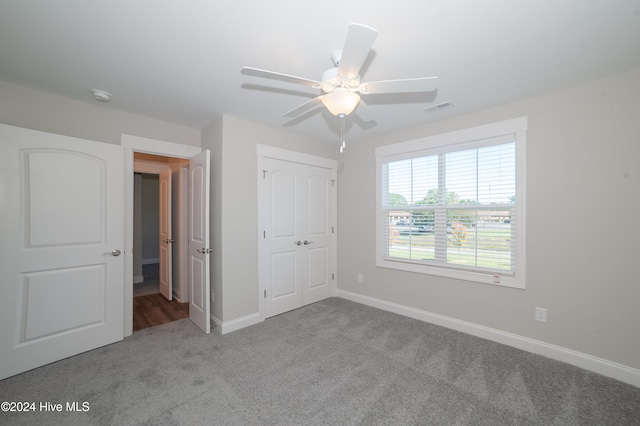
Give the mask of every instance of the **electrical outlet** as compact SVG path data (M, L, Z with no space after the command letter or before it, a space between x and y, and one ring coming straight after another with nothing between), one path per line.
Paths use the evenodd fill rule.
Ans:
M541 322L546 323L547 321L547 309L543 308L536 307L535 310L535 320Z
M358 283L363 283L364 280L363 275L362 273L358 273L357 278Z

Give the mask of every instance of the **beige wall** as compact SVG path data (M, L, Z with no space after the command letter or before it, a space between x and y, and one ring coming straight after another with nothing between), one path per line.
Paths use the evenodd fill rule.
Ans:
M119 111L116 96L108 105L92 100L89 92L86 103L7 83L0 81L0 123L42 131L120 145L121 133L195 146L201 146L201 129L192 128Z
M257 241L258 235L257 176L257 145L262 144L328 158L337 159L338 150L336 145L324 143L276 129L269 128L255 124L230 116L224 116L222 121L216 120L203 130L203 147L211 150L216 177L212 177L212 240L221 245L218 251L214 246L212 264L220 270L214 272L212 285L216 292L213 308L214 316L224 322L244 317L258 312L258 258ZM217 180L221 187L215 187Z
M637 328L640 323L640 275L637 266L640 252L640 68L627 73L589 84L549 94L364 141L352 142L342 158L339 176L338 221L339 289L496 329L560 346L640 369L640 343ZM527 170L527 289L521 290L375 267L375 147L528 115L526 164ZM544 324L534 321L534 307L548 308L548 322ZM357 273L364 273L364 284L357 283Z

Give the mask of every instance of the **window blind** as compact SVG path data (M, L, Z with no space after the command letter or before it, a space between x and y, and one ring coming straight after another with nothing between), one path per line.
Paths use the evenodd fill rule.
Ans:
M410 155L386 159L382 163L382 225L382 255L384 259L402 262L422 263L434 266L508 275L515 272L516 224L516 166L515 135L508 135L456 146L415 152Z

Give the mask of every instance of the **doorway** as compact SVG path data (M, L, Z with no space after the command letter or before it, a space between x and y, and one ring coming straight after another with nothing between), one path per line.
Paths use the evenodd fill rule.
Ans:
M124 338L133 334L133 205L134 153L142 153L169 157L190 161L185 186L186 221L189 225L183 239L187 257L185 272L188 276L189 312L189 319L205 333L209 334L211 329L210 276L210 255L212 251L210 247L209 200L211 175L210 170L210 150L159 140L124 134L120 138L124 157L124 237L125 249L123 254L125 258L124 290L124 322L123 326Z
M133 332L189 317L189 294L187 285L185 240L186 224L185 203L188 160L134 152L133 205Z
M159 179L157 174L143 173L134 173L134 265L133 269L134 297L150 294L159 293L159 273L160 269L159 246Z

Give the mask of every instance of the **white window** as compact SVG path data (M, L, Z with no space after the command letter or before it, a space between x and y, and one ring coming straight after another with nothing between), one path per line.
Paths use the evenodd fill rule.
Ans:
M528 121L524 117L502 122L377 148L377 266L521 288L525 288L525 208L525 133Z

